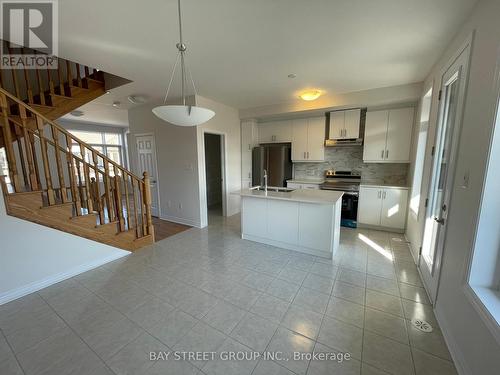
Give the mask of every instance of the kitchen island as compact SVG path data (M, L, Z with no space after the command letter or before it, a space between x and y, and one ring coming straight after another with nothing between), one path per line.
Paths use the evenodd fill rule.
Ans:
M332 258L338 249L340 237L340 218L343 192L334 191L299 189L291 191L274 191L270 190L264 191L254 188L240 190L241 202L242 238L249 240L326 258Z

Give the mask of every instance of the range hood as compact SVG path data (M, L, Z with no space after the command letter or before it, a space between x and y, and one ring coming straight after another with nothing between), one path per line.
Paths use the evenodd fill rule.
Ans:
M362 146L363 142L362 134L364 134L364 129L366 114L366 109L355 108L353 109L332 111L327 114L328 129L327 138L325 141L325 147Z
M355 138L351 139L329 139L325 140L325 146L327 147L358 146L362 146L363 144L363 139L361 138Z

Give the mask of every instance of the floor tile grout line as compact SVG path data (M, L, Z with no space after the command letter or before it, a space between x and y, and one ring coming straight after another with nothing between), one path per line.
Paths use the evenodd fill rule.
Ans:
M96 352L94 350L74 329L63 317L59 315L59 314L48 301L46 301L44 297L40 295L40 299L41 297L49 306L53 311L66 325L80 340L84 345L100 359L106 368L114 374L116 374L117 373L113 370L111 368L103 358ZM116 352L118 353L123 347L122 348Z
M16 362L23 373L24 374L26 375L26 372L18 358L17 354L14 351L10 343L7 339L7 337L1 328L0 329L0 334L4 339L10 350L12 355L13 355ZM6 362L8 360L7 358Z

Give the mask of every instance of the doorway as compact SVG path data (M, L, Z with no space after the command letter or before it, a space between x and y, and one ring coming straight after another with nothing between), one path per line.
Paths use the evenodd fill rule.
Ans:
M151 197L152 198L151 211L152 216L158 217L160 216L159 203L159 191L158 180L157 163L155 141L154 135L150 134L144 134L142 135L136 135L136 142L138 158L138 170L142 172L147 171L150 177Z
M204 143L206 195L207 210L209 222L211 217L220 217L224 215L224 191L223 187L224 175L224 169L223 136L219 134L204 133Z
M419 266L423 281L432 303L436 301L438 291L441 262L446 235L447 221L450 209L450 202L454 184L455 166L461 126L467 76L467 70L470 48L466 47L442 76L439 113L434 144L431 157L431 176L427 201L421 253L419 260Z

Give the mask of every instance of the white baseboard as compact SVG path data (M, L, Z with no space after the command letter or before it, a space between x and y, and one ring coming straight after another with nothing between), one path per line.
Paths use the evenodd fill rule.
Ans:
M463 359L465 358L455 340L448 325L446 317L444 317L439 309L434 309L434 312L444 338L451 356L455 365L457 371L459 375L470 375L474 374L469 370Z
M177 223L194 227L201 228L201 223L202 222L184 218L182 218L170 215L161 215L159 218L163 220L169 221Z
M0 294L0 305L2 305L9 302L35 292L57 283L75 276L82 273L130 254L130 253L115 254L102 259L87 263L58 274L46 278L41 280L30 283L26 285L4 293Z

